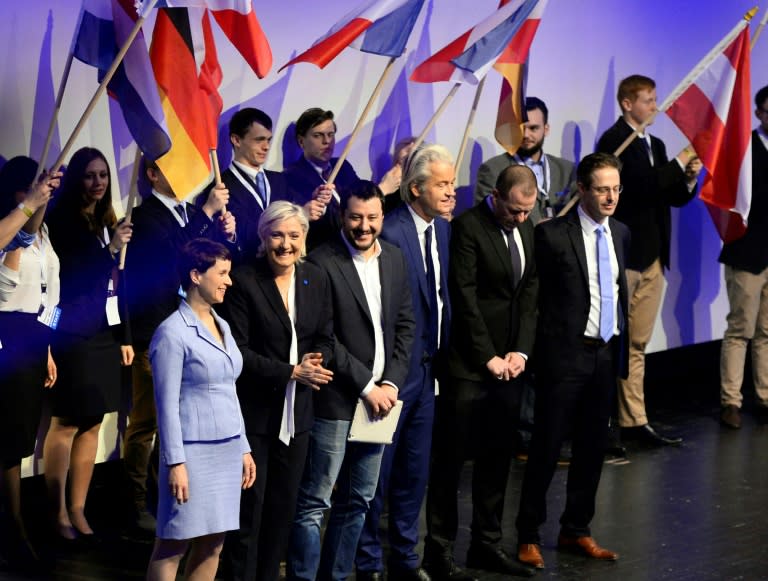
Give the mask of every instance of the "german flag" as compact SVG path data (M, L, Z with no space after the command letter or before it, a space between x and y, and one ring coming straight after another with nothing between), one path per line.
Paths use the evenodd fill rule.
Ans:
M195 8L158 9L150 52L150 56L172 144L171 150L156 161L179 199L184 199L199 192L211 179L209 150L216 147L217 123L223 104L218 91L222 78L207 9Z

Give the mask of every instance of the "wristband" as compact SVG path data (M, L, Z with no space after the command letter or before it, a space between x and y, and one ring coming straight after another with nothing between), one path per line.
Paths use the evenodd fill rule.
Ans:
M33 209L28 208L23 202L18 204L17 208L24 213L27 217L27 218L31 218L34 213Z

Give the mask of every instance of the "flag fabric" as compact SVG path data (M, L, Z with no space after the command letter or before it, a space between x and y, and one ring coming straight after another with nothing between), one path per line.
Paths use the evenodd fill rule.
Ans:
M699 196L708 206L722 239L727 243L744 235L751 201L752 183L750 63L750 48L748 22L743 21L731 32L732 40L728 37L699 64L690 75L690 83L683 87L666 111L668 116L689 139L707 172Z
M211 13L226 36L246 61L257 76L263 79L269 72L273 62L273 58L270 45L253 9L252 0L158 0L154 8L207 8ZM138 9L141 13L147 1L138 3Z
M150 54L156 80L173 145L169 153L155 160L179 199L183 199L200 191L211 179L210 149L216 147L218 118L223 104L217 91L222 79L207 9L198 8L159 9L155 24Z
M473 27L422 63L414 70L410 78L414 81L428 83L442 81L463 82L477 84L505 51L531 15L538 4L538 0L513 0L500 8L487 18ZM525 48L524 52L526 57L530 41L526 45L521 42L520 49Z
M108 85L109 92L119 103L128 128L140 149L154 158L161 156L170 149L170 138L154 79L152 68L143 35L141 30L128 50L122 62ZM134 26L137 16L131 0L84 0L72 48L74 57L81 61L98 69L98 77L100 82L112 64L119 50Z
M527 65L529 50L536 33L548 0L539 0L538 2L493 66L503 77L501 87L499 105L494 135L497 141L510 155L514 155L521 144L523 136L522 125L526 120L525 109L525 88L527 77ZM508 4L511 0L501 0L499 9Z
M280 70L299 62L306 62L314 64L322 69L346 47L350 46L361 51L384 56L397 57L403 53L409 37L425 0L369 0L361 6L356 8L346 15L331 28L326 35L316 41L311 48L295 57L283 66Z

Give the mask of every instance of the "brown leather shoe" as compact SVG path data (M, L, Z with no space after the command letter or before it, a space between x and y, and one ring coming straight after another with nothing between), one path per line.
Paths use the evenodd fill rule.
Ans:
M609 560L614 561L618 559L619 555L612 551L600 547L593 538L588 536L576 537L565 536L561 534L558 538L558 548L563 549L568 549L573 550L591 558L602 560Z
M518 546L518 552L517 557L519 561L527 565L535 567L537 569L543 569L545 565L541 554L539 545L527 543L523 543Z
M741 419L739 409L736 405L731 404L723 406L720 418L723 425L732 429L737 429L741 428Z

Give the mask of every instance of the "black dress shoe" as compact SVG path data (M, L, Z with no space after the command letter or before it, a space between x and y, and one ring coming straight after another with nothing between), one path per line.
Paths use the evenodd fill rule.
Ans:
M535 574L534 570L517 562L499 546L479 544L471 544L467 556L467 567L477 569L496 572L514 576L529 577Z
M642 426L627 428L622 428L622 438L629 440L635 440L651 446L680 445L683 440L679 437L668 436L657 432L649 423Z
M476 577L457 566L451 556L430 556L423 559L423 568L433 581L479 581Z
M388 576L393 581L431 581L432 578L424 568L420 567L415 568L395 567L388 567Z
M383 573L378 571L363 571L357 570L355 577L356 581L383 581L384 577Z

